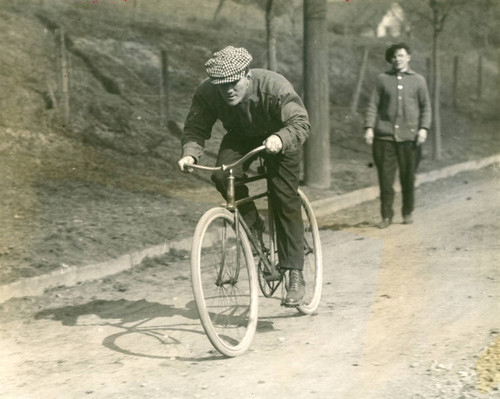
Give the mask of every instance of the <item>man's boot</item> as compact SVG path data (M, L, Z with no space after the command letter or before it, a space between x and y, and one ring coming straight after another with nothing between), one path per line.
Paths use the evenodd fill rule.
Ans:
M294 307L299 306L305 294L305 282L303 276L302 271L295 269L290 269L288 274L289 282L287 291L287 295L283 304L288 307Z

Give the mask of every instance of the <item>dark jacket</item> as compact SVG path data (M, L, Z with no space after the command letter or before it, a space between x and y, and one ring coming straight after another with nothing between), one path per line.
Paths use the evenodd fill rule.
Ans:
M291 152L299 149L309 135L310 126L307 112L300 98L291 85L281 74L262 69L250 69L251 76L250 85L242 102L235 106L229 106L221 96L216 86L207 79L199 85L194 95L189 113L186 118L182 140L183 157L189 155L198 160L203 153L206 141L211 137L212 127L216 121L220 120L228 133L251 139L262 140L275 133L281 138L283 145L282 152Z
M415 139L419 129L423 128L429 130L431 123L431 104L425 78L408 68L408 71L400 73L391 70L379 75L367 109L365 124L365 128L374 128L375 138L402 141L411 141Z

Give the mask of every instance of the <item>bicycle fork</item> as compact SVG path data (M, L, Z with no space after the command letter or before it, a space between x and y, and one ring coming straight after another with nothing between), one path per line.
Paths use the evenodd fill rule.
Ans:
M226 263L227 227L225 221L222 227L222 248L220 264L218 271L218 275L215 284L218 287L222 287L227 284L235 285L238 281L240 265L239 261L240 253L240 249L238 244L236 249L237 253L237 257L236 268L234 274L227 279L223 280L225 269L226 271ZM238 243L238 232L236 232L237 241Z

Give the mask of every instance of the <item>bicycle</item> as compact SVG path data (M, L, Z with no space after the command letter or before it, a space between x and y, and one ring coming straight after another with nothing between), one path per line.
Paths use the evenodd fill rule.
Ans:
M265 163L259 153L265 149L263 145L254 149L233 164L214 167L193 164L188 167L208 171L229 170L227 199L224 206L212 208L205 212L196 226L191 251L191 263L192 285L196 305L203 328L213 346L222 354L229 357L239 356L248 349L255 333L258 319L258 286L265 297L271 297L282 286L281 303L283 305L286 281L285 272L279 268L276 247L276 234L272 209L268 205L268 226L262 238L254 236L238 211L237 205L262 198L268 198L269 192L267 188L263 191L239 200L235 200L234 189L237 184L244 184L266 179ZM305 194L299 189L304 227L304 243L305 259L303 272L306 285L306 292L303 302L297 308L300 313L307 315L312 314L319 306L322 284L322 257L318 226L311 205ZM235 181L232 170L254 157L260 158L260 165L257 169L257 174Z

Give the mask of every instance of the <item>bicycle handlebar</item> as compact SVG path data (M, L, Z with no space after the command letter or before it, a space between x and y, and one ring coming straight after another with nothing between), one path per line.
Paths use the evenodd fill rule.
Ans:
M184 166L190 168L211 171L223 170L232 169L242 164L250 158L255 155L262 151L266 148L265 145L260 145L262 146L257 147L249 152L241 158L235 162L231 164L227 165L223 165L216 167L212 167L201 165L193 164Z

